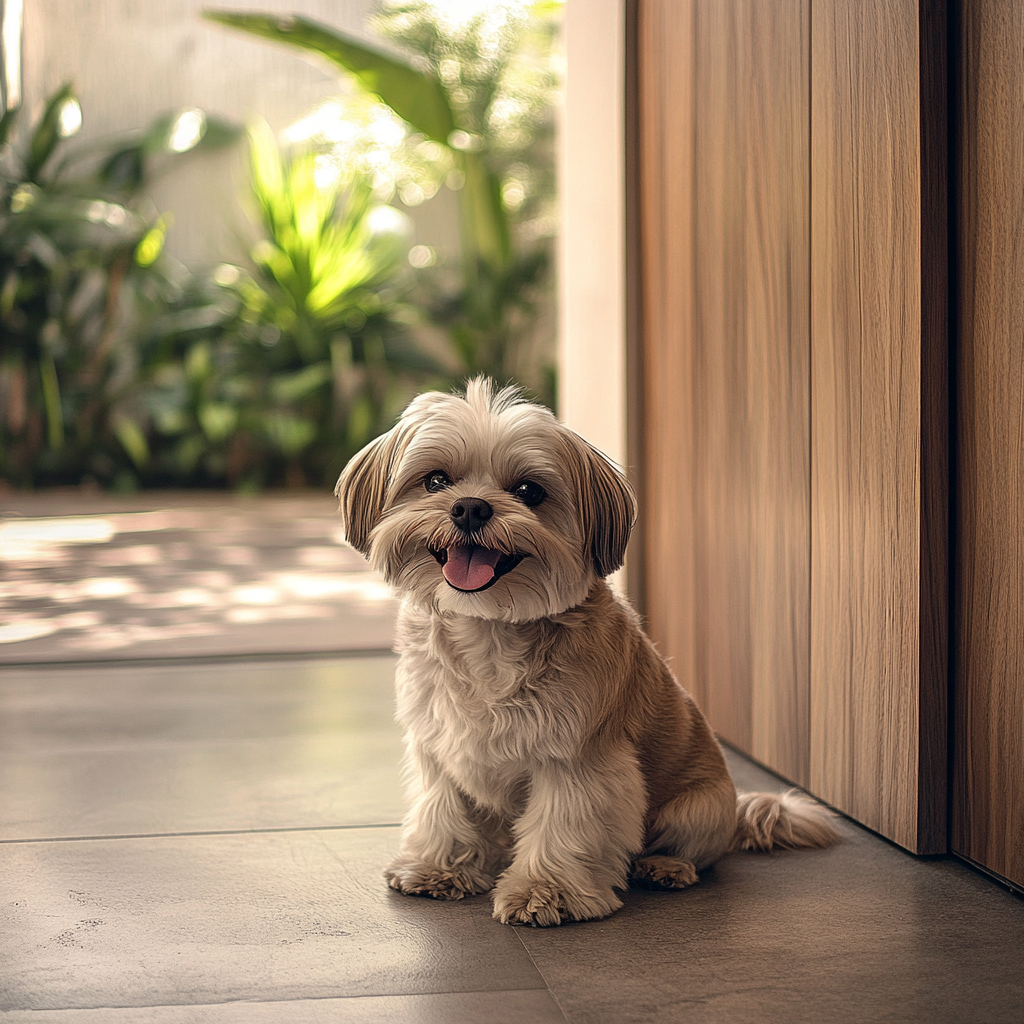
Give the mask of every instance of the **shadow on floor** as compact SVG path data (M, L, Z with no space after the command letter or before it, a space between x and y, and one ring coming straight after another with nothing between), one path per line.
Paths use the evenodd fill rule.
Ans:
M342 539L336 499L328 493L290 493L249 497L213 492L149 493L133 496L83 495L74 491L6 497L0 522L0 664L171 657L325 652L389 648L396 607L388 589Z

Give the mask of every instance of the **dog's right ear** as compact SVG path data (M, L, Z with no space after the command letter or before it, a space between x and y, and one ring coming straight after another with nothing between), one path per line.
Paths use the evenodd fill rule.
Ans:
M343 530L347 542L366 557L369 552L369 535L384 510L387 489L394 465L399 429L397 427L372 441L352 458L341 473L335 489L339 502Z

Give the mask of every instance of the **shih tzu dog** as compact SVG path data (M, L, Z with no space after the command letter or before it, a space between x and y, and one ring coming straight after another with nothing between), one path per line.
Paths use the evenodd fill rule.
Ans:
M637 614L604 580L621 565L635 514L634 494L624 477L604 456L542 408L482 378L470 382L464 397L430 392L413 399L395 427L352 458L337 484L345 535L402 597L397 636L397 716L406 733L409 806L399 856L385 872L389 885L402 892L450 900L493 890L494 917L504 923L544 926L605 917L622 905L615 892L629 882L672 890L696 883L699 872L729 850L826 846L837 837L825 811L799 795L737 794L711 727L641 629Z

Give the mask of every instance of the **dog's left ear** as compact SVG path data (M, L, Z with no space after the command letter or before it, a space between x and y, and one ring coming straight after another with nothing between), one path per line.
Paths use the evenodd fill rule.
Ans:
M570 432L574 480L586 543L596 572L601 577L606 577L620 568L624 560L627 543L637 515L636 499L633 489L617 467L599 451L577 435Z
M399 446L399 426L372 441L352 458L341 473L334 492L339 499L343 530L348 543L365 556L369 554L369 535L384 510L386 494L394 463L395 454Z

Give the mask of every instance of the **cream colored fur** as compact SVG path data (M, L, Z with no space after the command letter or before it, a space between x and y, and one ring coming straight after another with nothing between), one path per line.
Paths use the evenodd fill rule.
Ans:
M604 917L622 905L615 891L634 881L659 888L682 888L727 850L828 845L836 836L824 810L799 795L736 794L721 751L702 713L677 682L644 633L634 611L604 580L621 565L636 509L632 490L611 463L542 408L477 378L462 397L432 393L414 399L394 429L352 458L337 488L347 537L402 596L398 627L397 714L407 740L406 779L410 803L400 855L385 873L392 888L448 900L493 890L494 917L503 922L542 925ZM447 582L436 555L462 542L523 559L484 590L465 593ZM458 504L481 498L494 513L470 533L453 521ZM530 508L511 491L528 480L544 490L544 500ZM437 471L451 484L431 493L426 484Z

